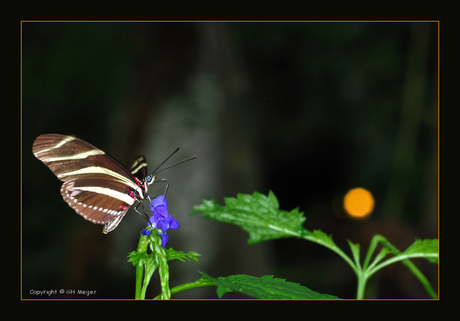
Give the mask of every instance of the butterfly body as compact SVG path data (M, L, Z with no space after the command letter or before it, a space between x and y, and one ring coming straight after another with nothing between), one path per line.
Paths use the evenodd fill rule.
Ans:
M82 217L91 222L104 225L103 233L107 233L115 229L128 210L136 201L140 202L148 197L148 185L154 182L155 177L147 175L147 164L144 156L140 156L131 163L129 170L103 151L85 141L72 136L56 134L45 134L37 137L33 144L33 153L40 160L62 181L61 194L65 201Z

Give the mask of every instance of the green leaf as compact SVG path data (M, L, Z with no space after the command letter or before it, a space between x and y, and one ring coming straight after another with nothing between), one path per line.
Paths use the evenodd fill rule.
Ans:
M416 257L423 257L428 259L432 263L438 263L438 239L426 239L422 240L417 240L403 252L399 255L404 255L409 258Z
M168 248L165 252L166 253L167 261L177 259L183 262L192 260L196 262L199 262L197 257L200 257L201 255L193 251L186 253L182 251L176 251L172 248Z
M275 278L269 275L260 277L261 278L247 275L241 274L239 275L233 275L226 277L211 278L217 286L217 293L220 299L225 293L232 292L239 292L258 299L339 299L338 297L331 295L318 293L296 283L286 281L285 279Z
M348 240L347 240L352 252L355 263L359 270L360 268L361 270L360 261L360 246L359 244L355 244Z
M270 191L268 197L255 191L253 195L245 194L238 194L236 198L224 198L225 206L221 206L214 200L204 200L202 204L194 207L194 211L190 214L201 213L203 217L210 218L222 222L234 224L240 227L249 233L248 243L252 244L267 240L294 236L298 237L306 234L306 230L301 227L306 218L303 215L297 208L291 211L280 210L278 201L274 193Z
M438 263L438 239L431 239L417 240L404 251L402 252L400 251L389 242L384 237L380 236L381 239L379 241L387 250L395 256L394 261L411 258L424 258L428 259L431 263Z
M141 264L147 260L149 255L146 253L141 253L137 251L132 251L128 256L128 262L132 262L133 265L136 266L140 263Z

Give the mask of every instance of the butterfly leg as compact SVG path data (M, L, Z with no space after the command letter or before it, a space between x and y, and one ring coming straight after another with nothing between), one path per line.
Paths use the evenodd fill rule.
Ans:
M163 195L167 196L166 195L169 187L169 181L165 178L157 180L155 180L154 183L162 182L166 183L165 191Z
M145 210L142 202L140 200L139 202L134 208L134 209L137 213L143 217L148 221L149 220L149 216L145 213ZM142 214L138 209L139 205L140 206L142 206Z

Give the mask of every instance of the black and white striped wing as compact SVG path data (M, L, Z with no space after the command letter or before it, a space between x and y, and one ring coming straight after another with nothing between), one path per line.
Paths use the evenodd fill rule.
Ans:
M33 145L33 153L40 160L64 183L61 188L61 194L66 202L79 214L86 219L96 224L105 224L103 232L107 233L115 229L118 224L136 199L144 199L146 190L140 187L141 183L133 177L131 173L117 161L98 148L76 137L57 134L45 134L36 138Z
M61 194L66 202L81 216L95 224L101 224L105 225L117 219L121 220L134 202L135 198L127 193L126 185L119 181L111 180L107 180L103 178L81 178L71 180L64 183L61 188ZM116 227L115 225L111 230L104 229L104 233L108 233Z

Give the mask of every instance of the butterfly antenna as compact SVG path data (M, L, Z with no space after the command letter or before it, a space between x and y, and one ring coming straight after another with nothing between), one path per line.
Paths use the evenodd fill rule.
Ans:
M175 166L187 161L191 160L197 157L196 155L193 156L178 162L174 164L164 168L160 170L159 169L162 165L168 161L180 148L181 147L177 147L175 151L170 154L153 172L151 176L153 176L158 173Z
M180 161L176 163L162 169L158 171L154 172L154 174L160 173L161 172L165 170L178 165L185 162L195 159L197 156L195 155Z
M153 172L151 176L152 176L157 173L157 170L166 162L181 148L179 147L177 147L176 150L167 157Z

